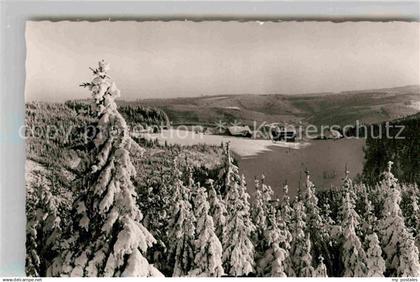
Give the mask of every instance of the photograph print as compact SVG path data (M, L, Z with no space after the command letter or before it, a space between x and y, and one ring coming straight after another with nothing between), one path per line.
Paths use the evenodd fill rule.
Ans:
M27 21L26 28L25 126L21 131L26 143L26 275L36 277L403 277L420 277L420 39L418 22L245 21Z

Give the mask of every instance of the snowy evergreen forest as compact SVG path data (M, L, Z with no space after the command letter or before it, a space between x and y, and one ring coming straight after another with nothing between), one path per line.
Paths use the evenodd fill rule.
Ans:
M392 159L387 160L387 167L379 173L375 184L352 181L348 171L344 173L341 186L336 189L323 189L312 182L310 171L305 171L306 176L302 187L290 187L298 191L296 197L289 196L289 187L270 187L265 182L264 175L257 177L254 183L247 183L242 175L227 143L219 146L185 146L162 144L130 135L129 124L138 122L153 123L167 119L167 115L157 109L149 110L143 109L119 111L115 101L121 94L109 74L110 66L102 60L93 71L93 80L81 85L91 92L92 112L77 112L71 103L61 104L27 104L27 127L51 125L73 127L71 133L49 139L33 137L27 138L27 202L26 271L28 276L194 276L217 277L225 276L290 277L395 277L420 276L419 250L420 234L420 193L417 183L400 182L395 176ZM274 197L273 189L283 189L282 198ZM252 184L257 192L251 196L246 188ZM86 144L86 134L92 137ZM88 126L89 132L82 131Z

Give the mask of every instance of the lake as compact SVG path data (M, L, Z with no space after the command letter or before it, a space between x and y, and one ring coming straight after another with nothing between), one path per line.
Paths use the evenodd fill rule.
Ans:
M282 195L282 187L287 181L291 196L295 195L300 183L303 188L305 177L304 171L309 169L313 183L321 189L327 189L331 187L340 185L345 171L346 165L350 172L350 176L353 177L362 172L364 156L363 147L365 143L364 139L313 140L306 142L289 143L281 142L274 143L270 140L259 140L247 138L217 135L206 135L189 131L171 129L155 134L146 134L146 138L157 139L161 142L175 143L183 145L205 144L216 145L229 141L234 154L239 163L241 173L245 175L248 186L248 190L251 196L254 192L254 176L260 177L264 173L266 184L271 185L277 196Z
M312 182L321 189L324 189L340 185L344 175L346 164L352 178L361 173L363 168L363 162L364 158L363 147L365 143L365 139L341 139L337 140L312 140L310 146L295 150L287 148L275 147L270 148L271 151L260 153L253 157L242 157L238 156L240 171L245 175L250 193L254 193L254 177L263 174L265 175L265 183L271 186L277 196L282 195L282 187L287 182L291 196L295 195L300 183L302 188L305 184L305 169L310 171Z

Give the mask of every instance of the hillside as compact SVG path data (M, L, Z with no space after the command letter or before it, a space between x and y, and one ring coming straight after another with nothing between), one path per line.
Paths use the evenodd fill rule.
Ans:
M296 123L300 121L317 125L326 124L336 124L340 125L352 124L357 120L366 123L377 123L402 117L408 115L414 114L420 110L420 85L393 88L355 91L349 91L338 93L316 93L297 95L272 94L266 95L255 95L251 94L207 96L187 98L159 99L145 99L127 103L132 104L138 104L155 107L162 109L174 124L196 123L203 124L213 124L219 120L230 121L237 120L249 124L253 121L262 122L285 122Z
M365 159L363 171L363 177L365 182L372 185L378 181L380 173L387 165L388 160L392 160L396 169L395 173L401 182L410 183L416 183L420 185L420 113L390 122L391 125L398 125L398 127L394 126L390 128L390 137L398 136L400 138L373 138L368 135L364 151L365 155ZM374 136L378 136L379 132L385 132L385 123L377 125L373 125ZM403 128L401 133L399 130Z

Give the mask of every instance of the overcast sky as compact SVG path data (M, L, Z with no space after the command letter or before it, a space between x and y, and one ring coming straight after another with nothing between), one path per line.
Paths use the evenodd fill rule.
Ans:
M77 86L82 82L91 80L90 66L96 66L98 60L104 59L111 64L110 74L121 90L123 99L131 100L141 98L179 97L224 94L259 94L276 93L289 94L321 92L336 92L349 90L381 88L414 84L420 84L419 53L420 24L396 22L383 23L356 22L352 23L306 22L259 23L255 22L127 22L28 22L26 28L27 57L26 70L26 100L57 101L79 98L89 98L88 91Z

